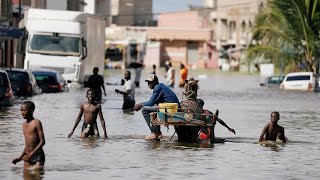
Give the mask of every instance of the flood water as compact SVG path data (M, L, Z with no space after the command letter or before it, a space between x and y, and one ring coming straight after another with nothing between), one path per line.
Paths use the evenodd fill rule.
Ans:
M24 146L24 141L21 124L23 120L20 114L20 105L26 99L19 99L13 107L0 110L0 179L44 179L48 180L67 179L178 179L186 178L191 179L320 179L320 141L319 137L320 127L319 93L282 91L259 86L260 80L259 76L234 73L219 73L195 72L191 71L188 75L200 80L199 98L204 99L205 103L204 108L214 111L217 107L220 112L220 118L237 131L235 136L220 124L216 124L216 136L225 139L225 143L219 143L211 146L177 143L175 137L169 141L174 131L172 126L168 130L162 126L162 131L167 137L161 142L144 141L144 136L150 133L144 120L141 112L123 113L121 109L122 104L121 97L114 92L114 88L121 88L121 86L106 86L107 94L102 105L104 117L106 121L107 130L110 140L80 139L81 121L70 140L66 137L72 128L79 111L80 102L86 101L85 94L87 89L73 90L65 93L53 94L44 94L28 98L35 103L36 107L34 116L42 121L46 140L44 148L46 156L45 172L36 173L24 173L22 161L16 165L11 164L12 158L19 156ZM271 111L280 111L280 119L279 124L285 128L285 132L290 142L286 144L260 145L258 139L265 124L270 121L270 115ZM136 102L147 101L152 93L143 80L150 71L145 69L142 76L141 87L136 90ZM123 70L107 70L105 82L119 82L123 75ZM181 101L182 89L177 88L174 89ZM100 133L102 129L99 119L97 119ZM164 81L163 75L159 75L160 81Z

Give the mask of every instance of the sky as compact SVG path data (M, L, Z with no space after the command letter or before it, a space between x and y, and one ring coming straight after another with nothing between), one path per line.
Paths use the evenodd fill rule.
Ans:
M153 0L153 13L168 12L182 11L189 10L189 6L190 4L195 5L203 5L203 0Z
M153 0L153 13L173 12L180 11L184 11L189 10L189 6L190 4L195 5L199 5L197 6L203 5L204 0ZM67 5L65 3L66 0L47 0L47 6L48 6L54 9L59 9L59 5L57 4L62 4L62 8Z

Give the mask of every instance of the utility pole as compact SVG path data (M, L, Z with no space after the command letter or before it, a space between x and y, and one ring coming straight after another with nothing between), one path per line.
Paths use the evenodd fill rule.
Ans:
M21 18L21 7L22 9L21 1L23 0L19 0L18 9L18 15L19 21Z

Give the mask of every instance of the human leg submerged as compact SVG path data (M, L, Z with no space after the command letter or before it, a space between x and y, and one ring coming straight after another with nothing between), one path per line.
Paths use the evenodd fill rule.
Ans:
M124 99L124 104L123 102L122 110L133 110L135 104L135 100L128 99Z
M43 150L42 149L40 150L33 155L28 161L25 161L24 165L24 169L27 170L43 170L45 162L45 155Z

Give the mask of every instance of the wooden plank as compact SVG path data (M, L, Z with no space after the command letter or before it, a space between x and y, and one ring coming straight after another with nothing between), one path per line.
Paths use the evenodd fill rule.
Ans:
M205 116L189 113L180 112L174 113L156 112L158 113L151 113L151 123L154 125L165 125L184 126L213 126L212 122L211 124L211 119L202 117L206 117ZM201 120L202 118L205 119L205 121Z

